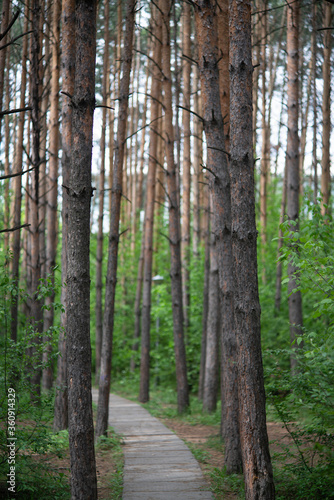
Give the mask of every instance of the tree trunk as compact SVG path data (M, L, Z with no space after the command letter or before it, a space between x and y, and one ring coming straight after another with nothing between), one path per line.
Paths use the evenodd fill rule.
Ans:
M219 8L218 11L218 36L219 50L220 50L218 66L219 70L219 82L220 98L221 110L224 123L225 143L225 147L226 151L229 151L230 134L230 95L229 72L229 35L228 31L229 21L229 9L228 0L219 0L218 3Z
M313 142L312 161L313 172L314 178L313 177L314 184L313 199L315 206L318 201L318 181L317 148L317 88L316 90L317 67L316 63L317 59L317 46L316 35L317 25L316 21L317 11L317 6L314 0L313 0L312 7L312 30L311 39L312 51L312 55L314 62L312 70L313 96Z
M198 394L199 400L203 400L204 391L206 360L207 338L208 313L209 305L209 294L210 260L210 217L206 216L205 219L207 223L206 236L205 235L204 250L205 253L204 258L204 273L203 296L202 324L201 347L200 367L199 380L199 387ZM207 214L209 215L210 207L209 205L206 209ZM209 201L209 197L207 197L208 203Z
M330 145L331 119L330 106L331 102L330 98L331 78L331 63L332 29L326 29L324 32L324 50L323 73L323 78L324 84L323 91L322 114L323 121L322 148L322 161L321 192L322 196L321 213L324 215L329 213L329 204L331 180L330 169ZM332 24L332 5L328 1L325 5L325 12L324 27L326 28L330 28Z
M183 186L182 197L182 238L181 251L182 273L183 297L184 324L186 329L189 327L190 299L190 208L190 198L191 178L190 171L191 167L190 148L190 138L191 134L190 125L190 104L191 88L190 84L191 68L191 10L190 3L183 2L182 25L183 66L182 74L183 76L183 107L182 116L183 138L183 173L182 182Z
M149 145L149 161L147 179L145 216L143 242L144 240L144 258L143 281L142 313L141 346L140 385L139 401L143 403L149 401L150 365L150 336L151 314L152 261L153 257L153 235L155 204L156 168L157 163L159 123L157 119L159 115L161 95L161 72L159 68L161 67L161 36L162 32L161 15L159 10L155 9L154 21L153 58L154 64L152 64L152 80L151 93L152 97L151 110L151 123Z
M231 147L230 166L231 188L232 236L234 288L234 314L238 359L238 385L240 434L246 499L260 499L267 500L275 498L275 493L266 426L265 397L261 349L260 326L260 308L258 292L257 258L255 212L254 173L252 122L252 81L253 67L251 53L251 2L247 0L240 2L236 0L230 0L230 80L231 104L230 108L231 126Z
M68 252L67 275L67 340L69 437L71 466L71 498L81 500L89 498L93 500L97 498L97 486L94 444L94 434L92 408L91 379L90 312L90 274L89 255L90 233L90 211L92 191L91 179L92 132L95 101L96 14L96 2L89 0L76 0L75 11L75 34L76 48L74 93L72 99L72 139L70 176L68 190Z
M206 332L206 352L205 369L203 399L203 409L208 412L212 412L216 410L217 404L217 393L219 382L219 340L220 312L219 289L218 258L217 246L214 234L211 235L210 254L209 292L208 305L207 325Z
M176 177L176 167L174 157L174 137L173 122L172 99L172 87L170 61L171 52L170 43L170 17L171 5L169 0L161 0L161 8L163 20L162 47L162 62L165 115L165 147L167 166L167 187L169 203L169 236L171 259L171 265L170 269L173 317L174 343L176 362L177 401L179 414L186 411L189 406L189 390L187 377L186 354L184 340L182 289L181 256L180 248L181 238L177 180Z
M54 268L56 264L57 234L57 220L58 168L59 132L59 115L58 111L59 101L60 46L60 20L61 4L60 0L54 0L53 7L52 28L51 32L52 36L51 40L52 46L51 91L50 118L49 151L50 156L49 161L49 166L47 192L47 229L46 264L46 272L51 275L52 293L45 298L46 309L44 315L44 331L48 334L46 338L48 342L46 350L43 355L44 361L49 364L43 371L43 389L51 389L53 381L53 372L50 363L50 358L52 351L52 337L48 331L53 325L54 317L53 303L55 298L55 291Z
M40 171L40 135L41 131L40 100L41 87L40 54L40 29L41 10L39 0L34 0L32 7L32 27L33 31L31 45L30 91L31 101L32 142L31 149L31 158L33 169L32 183L29 216L31 245L30 263L29 264L31 271L31 279L30 286L28 290L29 296L29 319L36 333L34 342L34 346L29 349L30 353L30 361L31 365L29 369L32 373L31 380L33 388L32 398L34 399L40 395L40 387L42 372L41 368L36 368L36 364L40 366L40 355L37 351L42 339L40 334L43 330L43 317L42 304L41 300L38 296L38 288L40 284L41 272L40 247L40 222L39 217L40 195L39 189Z
M193 123L194 133L193 142L194 140L193 156L193 168L194 172L193 177L193 251L194 257L199 258L200 238L200 221L201 217L200 208L200 176L202 160L202 132L203 126L201 120L194 116ZM198 115L200 114L198 85L199 81L199 74L197 66L195 65L193 75L194 112Z
M3 107L4 82L4 77L6 58L7 47L1 48L0 53L0 111L2 111ZM5 32L8 26L9 22L9 14L10 0L3 0L2 4L1 15L1 33ZM0 41L2 42L0 46L5 45L7 42L8 35L7 37L7 33L4 38ZM0 119L0 145L2 141L1 129L2 121L2 116Z
M122 78L120 83L119 96L119 110L117 140L115 147L115 152L112 193L112 207L110 215L110 232L109 241L108 264L105 294L105 306L103 324L103 330L101 364L99 387L98 409L96 427L96 437L106 433L108 426L109 396L111 377L112 339L113 334L115 293L117 276L118 242L119 244L119 227L121 203L124 151L127 123L129 87L132 58L133 35L135 15L135 0L128 0L126 11L126 24L124 40L124 49L122 59L123 65Z
M287 64L288 86L287 94L288 96L288 126L287 149L287 212L288 220L291 221L290 231L295 232L299 230L299 225L298 221L299 213L299 148L298 125L298 111L299 91L298 70L299 66L298 55L299 45L298 41L299 33L298 19L299 15L299 1L288 3L287 24ZM296 275L297 269L291 260L288 262L288 271L289 281L288 290L289 296L288 300L289 310L290 332L291 342L294 342L297 336L302 334L302 326L303 322L302 311L302 299L300 291L293 292L297 287L298 276ZM291 360L291 367L293 371L296 369L296 360L292 355Z
M95 307L96 329L96 361L95 376L96 382L98 385L101 360L102 328L103 323L102 302L102 275L103 253L103 224L104 202L105 168L105 160L107 109L105 106L102 111L102 122L100 146L100 156L101 160L99 182L99 204L98 227L96 261L96 300ZM107 102L107 76L109 64L109 1L105 0L104 5L104 52L103 65L102 98L103 105L106 106Z
M62 175L63 179L62 200L62 249L61 253L62 277L61 304L66 305L67 288L66 284L68 251L68 194L66 186L69 186L69 181L72 135L72 104L70 99L67 95L63 95L62 110ZM75 40L75 0L62 1L62 90L72 97L74 93L75 63L76 38ZM67 322L67 311L65 306L65 310L61 316L61 324L62 328L59 335L58 348L60 354L57 361L57 368L56 389L53 428L56 431L68 428L68 406L66 341L65 330Z
M280 309L281 301L281 291L282 269L282 261L278 260L276 270L276 287L275 298L275 312L278 313ZM286 211L287 186L287 162L285 162L284 177L283 182L282 199L281 203L280 220L280 225L283 224ZM280 226L279 228L278 237L278 251L277 253L279 259L280 256L280 252L284 242L283 237L283 232Z
M4 175L6 176L10 175L11 166L10 165L10 156L9 152L10 146L10 130L9 115L5 115L5 144L4 151L5 155L4 168ZM9 178L4 181L4 227L5 229L10 227L11 218L10 215L10 180ZM9 109L10 105L10 57L11 53L10 46L8 52L7 50L6 65L7 69L5 79L5 109ZM6 254L8 251L9 245L9 241L10 233L6 232L4 235L4 245L3 249ZM15 154L14 156L14 162L15 160Z
M266 237L267 215L267 190L269 171L269 167L270 137L268 133L267 110L267 84L266 77L267 63L266 52L268 27L266 10L267 8L267 0L261 0L261 8L263 11L261 14L261 52L262 92L262 126L261 124L262 132L261 165L260 180L260 222L261 244L262 272L262 282L266 283L265 264Z
M233 314L233 290L231 224L231 205L230 184L225 147L225 137L221 110L218 67L217 62L217 32L215 22L215 4L205 1L199 3L195 11L199 56L199 65L201 81L203 106L204 129L207 139L208 151L207 155L208 169L211 173L212 210L214 215L213 224L213 234L217 247L217 254L219 274L220 306L221 334L222 362L222 407L226 420L223 427L223 434L225 441L225 448L226 464L228 472L240 472L241 466L240 448L238 424L238 403L236 385L236 361L235 336ZM229 428L229 435L224 431Z

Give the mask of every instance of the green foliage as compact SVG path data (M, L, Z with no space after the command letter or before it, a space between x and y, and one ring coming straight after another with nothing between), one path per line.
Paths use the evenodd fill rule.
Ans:
M0 419L4 424L0 429L0 485L1 497L5 499L8 492L7 477L9 466L8 438L12 437L11 433L14 432L15 442L15 483L19 498L28 499L70 498L68 481L64 474L52 470L44 463L36 458L42 456L50 458L55 455L60 456L64 448L68 446L68 441L64 435L56 435L52 432L51 425L53 414L53 393L38 396L31 381L31 370L43 369L52 364L57 354L55 347L59 331L55 327L44 333L51 340L45 341L42 334L38 334L31 324L27 323L24 328L19 329L17 343L9 338L10 310L11 295L18 293L20 298L27 299L26 293L18 289L9 277L6 266L0 266L0 326L3 334L0 338ZM42 299L51 292L51 278L42 281L38 291ZM53 346L53 354L47 363L43 363L42 356L50 341ZM9 400L8 394L15 394L15 404ZM9 421L15 417L15 429L9 426Z
M210 474L212 483L212 489L217 499L222 499L230 493L234 493L237 497L237 498L241 500L245 498L244 489L244 483L243 476L237 474L227 475L225 466L221 469L215 467Z
M122 498L123 484L123 472L124 464L122 447L123 441L122 436L116 434L113 428L109 427L107 432L107 436L100 436L97 445L97 449L112 453L113 463L116 469L110 475L109 481L111 488L111 493L110 500L119 500Z
M281 420L291 439L292 445L282 447L282 452L276 455L275 459L279 464L276 468L278 498L311 499L334 498L334 335L334 276L333 269L334 225L331 217L321 215L319 206L307 202L298 232L292 231L288 221L283 224L285 243L280 257L282 261L292 260L297 269L297 288L303 293L304 321L303 335L297 338L295 344L291 348L274 350L269 353L272 358L276 360L275 364L266 364L267 395L275 416ZM297 371L292 374L289 368L283 368L279 359L294 356L297 361Z

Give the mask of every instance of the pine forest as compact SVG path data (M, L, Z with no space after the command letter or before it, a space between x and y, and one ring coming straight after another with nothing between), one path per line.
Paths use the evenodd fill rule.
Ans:
M334 499L334 230L331 168L333 41L333 0L11 0L1 0L0 41L0 497L26 499L122 499L124 463L122 437L110 424L110 394L117 394L141 405L184 439L201 467L213 499ZM190 442L195 431L200 437Z

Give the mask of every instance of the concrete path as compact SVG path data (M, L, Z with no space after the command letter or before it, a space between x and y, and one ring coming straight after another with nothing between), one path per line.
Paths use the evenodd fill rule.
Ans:
M116 432L123 435L125 444L124 449L124 477L123 500L210 500L214 498L203 476L199 465L184 442L168 429L159 421L138 404L115 395L110 395L109 424ZM97 403L98 391L93 389L93 401Z

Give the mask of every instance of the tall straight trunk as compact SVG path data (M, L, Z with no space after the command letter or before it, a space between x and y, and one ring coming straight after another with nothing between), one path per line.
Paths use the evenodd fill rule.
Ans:
M111 212L112 194L113 171L114 149L114 132L115 112L114 108L108 110L109 128L109 164L108 187L109 192L108 201L108 205L109 213ZM115 76L113 82L109 82L110 92L109 103L110 108L111 106L112 99L115 94L116 77ZM110 79L111 65L110 65L110 69L108 73ZM115 62L114 65L115 68Z
M281 292L282 270L282 261L278 260L277 262L276 271L275 304L275 312L278 313L280 309L281 301ZM285 162L284 176L283 180L282 199L281 203L280 220L280 226L283 224L286 212L287 185L287 162ZM283 236L283 231L279 226L278 237L278 250L277 254L279 260L281 249L283 246L284 241Z
M183 106L182 117L183 139L183 159L182 163L183 169L182 186L183 184L182 199L182 224L181 228L182 232L181 256L182 266L183 304L185 329L189 327L190 299L190 199L191 177L190 171L191 167L190 146L190 138L191 134L190 125L190 105L191 87L190 83L191 69L191 7L189 3L183 2L182 25L183 66L182 74L183 78L183 84L182 88L183 94Z
M46 158L48 129L47 122L47 113L50 100L50 81L51 77L50 68L50 46L51 0L40 0L41 13L40 22L40 51L39 58L41 62L45 56L45 64L40 66L41 97L40 110L40 154L39 177L39 241L39 248L41 267L41 278L45 279L46 275L46 221L47 189ZM43 307L45 303L45 298L43 296L42 303ZM43 335L43 341L47 339Z
M330 172L330 146L331 120L330 106L331 102L330 98L331 78L331 63L332 29L326 29L324 32L324 44L323 77L324 86L323 89L322 116L323 123L322 144L322 160L321 165L322 169L321 182L321 192L322 196L321 213L324 215L329 212L329 205L331 177ZM332 24L332 5L326 1L325 8L324 28L330 28Z
M144 237L145 235L143 231L142 236L140 257L138 263L138 269L136 289L134 309L135 318L134 331L134 336L132 348L133 353L131 358L130 365L130 371L134 373L136 366L136 353L139 349L139 345L141 318L141 305L142 289L143 281L144 259Z
M221 430L225 445L225 465L228 474L240 472L242 468L238 417L237 372L236 345L234 335L236 334L230 328L230 324L225 325L225 319L223 318L220 329L221 341L221 405L222 409L221 420ZM219 77L221 106L221 110L224 123L225 141L225 151L230 152L230 88L229 65L229 5L228 0L224 0L221 4L221 9L218 21L218 32L219 46L221 53L221 59L219 63ZM225 269L225 274L228 280L231 280L231 272L232 266L230 262L230 269ZM224 260L222 265L225 266Z
M208 311L206 333L206 348L205 371L203 397L203 409L208 412L212 412L216 410L217 404L217 396L219 377L219 356L220 310L219 291L218 256L216 240L212 232L210 246L210 262L209 285Z
M204 272L203 295L202 320L201 350L199 379L199 387L198 394L199 400L203 400L204 392L205 376L206 360L207 338L208 315L209 305L209 293L210 271L210 217L203 217L207 223L206 233L204 243ZM210 209L210 199L208 195L207 200L209 206L204 209L209 215Z
M107 275L106 279L105 298L101 360L101 368L100 372L98 406L96 429L96 436L98 437L106 432L108 427L109 397L111 378L112 343L114 320L114 309L117 274L118 247L119 241L119 227L121 203L124 152L127 124L130 75L132 62L133 33L134 29L135 11L135 0L128 0L126 8L126 24L124 38L124 48L122 58L123 67L119 93L119 109L117 139L115 146L115 152L113 178L111 207L110 218L110 228Z
M144 230L143 243L144 241L144 255L143 284L142 309L141 348L140 383L139 401L143 403L149 401L150 367L150 336L151 314L151 297L152 275L153 245L153 236L155 205L156 170L158 151L158 143L159 123L157 120L159 114L161 95L161 72L159 68L161 67L161 45L160 41L162 32L161 15L159 10L155 9L154 19L155 23L154 29L153 54L152 77L151 93L152 97L151 110L151 123L149 143L149 161L147 178L146 199Z
M202 122L196 117L194 117L193 122L194 135L193 139L194 143L193 154L193 172L194 170L193 179L193 253L195 257L199 257L200 237L200 183L199 185L202 159L201 151L202 147L201 135L202 131ZM195 65L193 75L193 83L194 105L194 112L198 115L200 114L199 105L198 85L199 81L199 74L197 66Z
M267 7L267 0L261 0L261 7L263 11L261 14L261 27L260 31L261 37L261 55L262 97L262 116L261 127L262 137L261 160L260 187L260 226L261 242L262 246L261 250L262 266L262 282L266 282L265 273L265 260L266 238L267 214L267 190L269 171L269 154L270 150L267 117L267 78L266 80L267 62L266 50L267 42L267 36L268 26L266 9Z
M100 156L101 160L99 182L99 204L98 227L96 261L96 296L95 311L96 329L95 333L96 343L96 365L95 374L96 382L98 385L101 359L102 329L103 322L102 305L102 274L103 252L103 223L104 201L105 170L106 138L107 108L103 106L102 115L102 120L100 146ZM105 0L104 5L104 48L103 69L102 92L102 99L104 106L107 104L107 76L109 64L109 55L108 51L109 43L109 1Z
M318 181L317 148L317 98L316 79L317 67L316 63L317 59L317 48L316 33L317 25L316 21L317 11L317 6L314 0L313 0L312 9L312 34L311 39L313 58L314 61L312 74L313 92L313 147L312 156L314 183L314 190L313 195L314 204L317 204L318 192Z
M69 95L63 95L62 108L62 176L63 180L62 199L62 247L61 254L62 276L61 303L66 306L67 287L66 285L67 271L68 247L68 194L66 186L69 186L72 134L72 107L70 98L74 93L75 63L75 52L76 48L75 29L75 0L63 0L62 5L62 92L66 92ZM66 340L65 331L67 323L67 307L61 314L61 324L62 328L60 332L58 344L59 355L57 361L57 368L56 389L53 426L55 431L68 428L68 405L67 372Z
M233 258L235 339L237 343L239 415L240 435L246 499L275 499L275 492L266 425L265 397L261 348L260 306L258 292L257 257L255 210L254 172L252 122L252 82L253 68L251 52L251 2L247 0L240 2L236 0L230 0L230 81L231 103L230 107L231 127L230 175L231 179L232 245Z
M253 141L254 153L256 156L257 134L257 122L259 106L258 100L259 90L260 64L260 46L261 42L260 25L260 0L255 0L255 11L253 18L253 37L252 44L254 48L253 53L254 54L253 59L254 66L253 77L253 92L252 90L253 114L252 126L253 132Z
M6 59L7 47L1 48L0 53L0 112L3 108L4 79ZM9 16L10 0L5 0L2 2L1 17L1 33L5 33L7 29L9 22ZM7 33L1 41L0 47L6 44L8 38ZM0 145L2 141L1 127L2 123L2 116L0 119Z
M141 138L140 145L139 162L140 162L138 178L138 184L136 205L138 213L136 215L136 219L138 219L141 208L142 210L143 188L144 166L145 157L144 156L145 143L146 133L146 128L143 128ZM147 106L148 96L147 97L148 88L149 72L148 74L149 65L147 65L146 75L145 92L142 120L142 126L145 127L146 123L147 110Z
M32 6L32 31L30 81L32 135L31 154L32 165L34 169L32 177L31 197L29 215L31 246L30 260L29 264L31 271L31 279L30 286L28 290L29 296L29 319L36 333L34 344L30 349L31 360L29 362L34 364L29 368L33 372L31 378L33 389L33 399L40 394L40 386L42 373L41 368L35 367L39 360L38 347L41 341L41 333L43 330L43 317L42 304L41 300L38 296L38 288L40 284L41 272L40 247L40 226L39 213L40 199L39 184L40 178L39 174L40 170L40 142L41 126L40 103L41 84L40 57L40 29L41 10L39 0L34 0Z
M231 206L230 183L225 146L225 137L221 110L219 81L217 45L217 31L215 21L215 4L205 0L197 4L195 12L199 55L199 65L202 91L203 107L204 130L206 135L208 148L207 159L208 169L211 173L210 188L212 195L212 205L213 219L212 232L217 248L217 256L219 276L220 319L220 324L222 355L222 387L223 409L226 420L223 427L223 434L225 441L225 453L226 465L228 472L240 472L241 464L240 445L238 423L238 401L236 383L236 347L233 311L234 296L233 287L233 269L231 231ZM214 255L211 254L211 269L214 264ZM228 435L224 430L228 428Z
M46 309L44 315L44 331L46 332L53 326L54 316L54 311L53 304L55 296L55 290L54 269L56 262L57 236L57 220L58 168L59 132L59 114L58 110L59 102L59 85L60 63L60 20L61 4L60 0L54 0L53 7L51 48L52 54L51 83L50 112L49 155L50 153L47 192L47 224L46 261L46 272L51 275L52 293L45 298ZM43 389L51 389L53 381L53 372L50 363L50 358L52 351L51 336L47 335L48 342L46 350L43 354L43 361L49 365L43 371Z
M71 498L79 500L88 499L97 499L97 484L95 460L91 384L90 306L90 269L89 256L90 234L90 212L92 191L91 180L92 133L95 102L96 15L96 2L91 0L76 0L75 9L75 36L76 48L74 93L72 99L72 141L69 184L68 188L68 252L67 275L67 329L67 353L68 369L67 373L70 459L71 467Z
M174 343L176 362L177 401L179 414L186 411L189 406L189 390L187 377L186 354L184 339L182 290L181 256L180 247L181 242L180 219L176 173L176 167L174 157L174 138L173 121L172 98L172 88L170 59L171 55L170 40L170 18L171 4L169 0L161 0L160 4L162 13L163 24L162 37L162 62L165 115L165 150L167 165L167 187L169 203L169 236L171 260L170 271L172 300Z
M307 137L309 114L309 110L310 106L312 85L313 66L315 63L312 50L309 66L309 73L306 91L306 103L301 108L300 118L301 124L300 150L299 159L299 192L301 198L303 195L303 181L304 171L305 153Z
M287 24L287 64L288 86L287 90L288 102L288 118L287 155L287 212L288 220L291 221L290 231L295 232L299 230L299 225L298 221L299 213L299 185L300 181L299 174L299 147L298 124L299 78L298 80L299 59L298 55L299 47L299 25L298 21L300 5L298 0L295 2L288 3ZM290 332L291 342L293 342L297 336L302 334L303 317L302 316L302 299L300 290L293 292L298 286L297 268L291 259L288 264L288 271L289 281L288 290L289 296L288 300L289 310ZM292 370L296 370L296 360L293 355L291 358L291 366Z
M5 155L4 168L4 175L6 176L10 175L11 166L10 165L10 157L9 153L10 145L10 126L9 115L5 115L5 142L4 151ZM9 228L10 226L10 180L9 178L4 181L4 228ZM5 79L5 109L9 109L10 105L10 46L7 55L6 67L7 69ZM4 235L4 252L8 252L9 243L9 239L10 233L6 232ZM15 162L15 156L13 160Z

